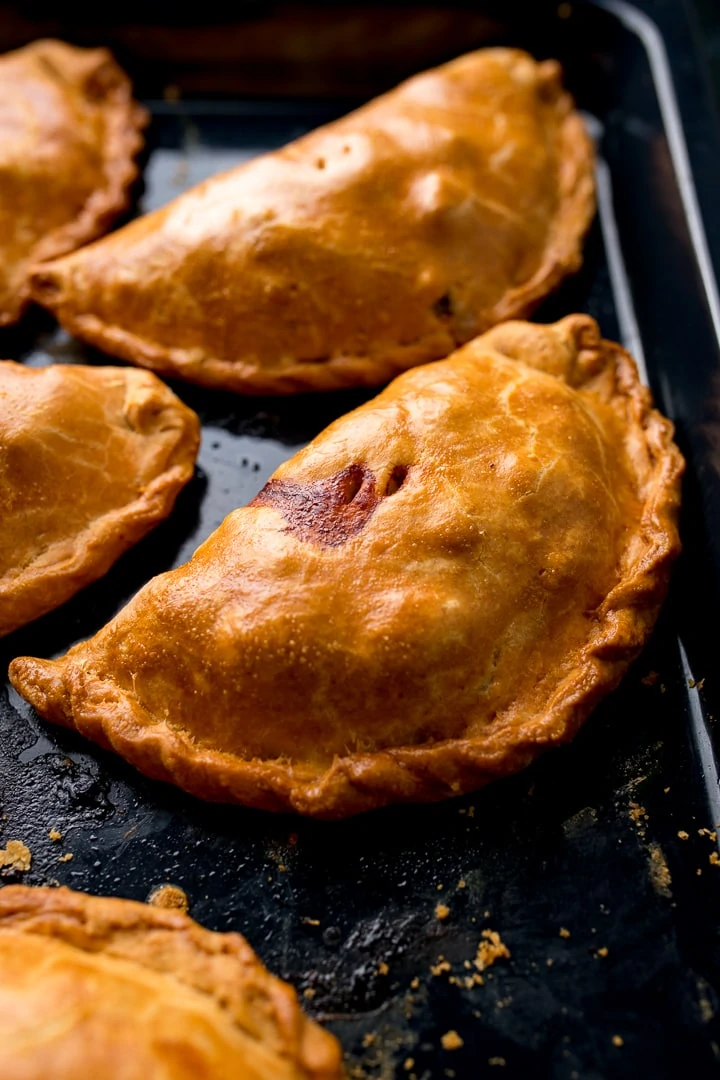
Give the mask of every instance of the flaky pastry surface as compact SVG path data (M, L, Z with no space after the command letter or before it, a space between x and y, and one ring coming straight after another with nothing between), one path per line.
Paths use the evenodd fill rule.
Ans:
M178 492L191 479L200 438L198 418L152 373L133 369L59 364L37 370L7 360L0 363L0 637L54 608L107 571L115 560L171 512Z
M0 890L0 1075L6 1080L83 1080L93 1076L117 1080L310 1080L339 1080L344 1075L337 1041L302 1013L293 988L268 973L240 934L208 932L186 915L127 900L95 897L65 889L8 886Z
M130 83L106 49L84 49L46 39L0 57L0 326L17 321L29 301L29 275L33 264L58 257L101 235L128 204L128 191L137 174L135 157L142 145L142 130L147 121L147 112L133 101Z
M9 669L13 684L46 719L69 726L115 750L148 775L168 779L204 798L333 817L391 802L440 799L526 766L542 749L570 739L597 701L613 688L648 636L665 592L669 568L679 546L676 523L682 460L672 440L672 425L654 410L633 362L620 346L601 340L592 318L572 316L551 327L509 322L464 346L448 359L403 374L372 401L340 419L281 467L250 505L231 514L185 566L153 579L100 633L55 662L21 657Z
M591 145L553 61L538 63L519 50L487 48L411 79L363 108L283 148L209 180L102 241L36 272L34 298L54 311L65 328L111 353L166 374L243 392L278 393L380 384L406 368L440 358L498 321L525 314L581 262L581 242L594 208Z

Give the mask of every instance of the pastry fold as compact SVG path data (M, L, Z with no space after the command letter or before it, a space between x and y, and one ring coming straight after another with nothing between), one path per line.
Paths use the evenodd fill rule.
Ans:
M0 326L17 321L29 301L29 276L31 267L42 260L56 258L101 235L128 205L130 187L137 175L135 157L142 145L142 131L148 120L146 111L133 101L130 82L106 49L84 49L46 39L0 57Z
M57 660L17 658L10 667L11 682L45 719L69 726L118 753L150 776L170 780L202 797L334 818L398 801L433 800L470 790L527 765L542 749L569 740L597 702L614 687L648 636L665 593L670 565L679 550L677 517L683 461L672 439L672 425L653 409L632 360L620 346L601 339L593 319L578 314L551 326L507 323L468 344L446 360L405 373L373 400L338 420L279 469L249 506L232 512L185 566L152 579L103 631Z
M561 84L559 65L508 48L474 52L412 79L363 108L286 146L202 183L169 204L78 253L37 269L32 292L71 332L126 360L209 386L251 393L282 393L381 384L407 368L446 356L457 346L500 321L525 314L581 262L581 243L594 209L593 153L581 119Z
M191 479L200 436L198 418L153 373L124 368L55 365L35 370L10 361L0 362L0 637L63 603L85 585L103 575L116 559L170 513L179 490Z
M0 889L0 1072L4 1080L79 1080L86 1077L132 1080L338 1080L344 1076L338 1042L302 1013L293 988L268 973L239 933L210 933L186 915L127 900L95 897L65 889L10 886Z

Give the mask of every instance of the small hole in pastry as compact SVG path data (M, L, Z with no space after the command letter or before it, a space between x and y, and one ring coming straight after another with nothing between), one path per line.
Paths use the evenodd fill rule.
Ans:
M364 469L360 465L355 465L350 467L342 478L342 501L345 505L349 505L356 497L362 486L364 478Z
M43 300L52 301L60 296L62 290L60 281L51 274L43 274L42 271L36 271L32 276L32 286L35 294L41 296Z
M316 159L315 165L317 169L322 170L326 168L326 162L324 158L320 157L321 158Z
M433 311L438 318L443 319L452 317L453 311L452 299L449 293L446 293L433 303Z
M408 474L408 466L404 465L396 465L393 469L388 481L386 488L385 495L390 496L396 493L402 486Z

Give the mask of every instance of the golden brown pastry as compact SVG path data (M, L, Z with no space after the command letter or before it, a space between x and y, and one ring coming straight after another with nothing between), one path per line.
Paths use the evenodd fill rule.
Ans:
M41 715L114 749L146 774L172 781L202 797L331 817L397 801L440 799L524 767L544 748L568 740L599 699L616 685L653 625L679 545L676 524L682 459L672 440L672 425L653 409L632 360L617 344L601 341L594 320L578 314L549 327L508 322L465 346L447 360L403 374L373 401L337 421L280 468L249 506L231 513L187 565L153 579L105 629L58 660L15 659L10 681Z
M34 297L55 312L66 329L114 354L164 373L243 392L280 393L382 383L406 368L442 357L496 322L526 313L580 263L580 243L593 211L592 151L581 120L561 86L558 63L537 63L518 50L493 49L475 52L415 78L358 111L287 146L201 184L162 209L130 224L113 236L38 271L33 280Z
M132 100L130 83L107 50L79 48L47 39L0 57L0 326L18 320L29 299L29 269L35 262L60 256L101 235L128 204L128 191L137 174L134 158L142 145L141 132L147 121L147 113Z
M180 489L191 478L199 442L199 419L154 375L134 369L59 365L35 370L9 361L0 362L0 637L59 605L87 584L103 575L117 558L169 514Z
M344 1075L338 1042L301 1012L294 989L268 973L239 933L210 933L186 915L127 900L94 897L66 889L8 886L0 890L0 1072L4 1080L165 1080L339 1080Z

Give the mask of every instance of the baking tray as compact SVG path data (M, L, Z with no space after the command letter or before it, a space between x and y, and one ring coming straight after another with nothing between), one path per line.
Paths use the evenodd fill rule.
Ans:
M325 122L406 73L478 44L504 42L562 59L569 85L599 141L599 217L588 239L584 269L537 313L545 321L579 309L597 317L606 336L623 339L636 355L662 407L674 420L689 463L683 525L685 551L654 638L616 692L599 708L572 745L547 755L528 771L474 795L432 806L390 808L341 823L322 823L203 803L142 777L117 758L39 720L7 684L0 695L0 843L20 838L32 849L31 871L6 880L58 882L87 891L143 899L163 881L182 886L197 920L214 929L242 931L270 968L296 985L307 1009L341 1038L353 1077L551 1077L564 1078L710 1076L719 1071L720 867L715 865L720 796L713 744L720 560L720 310L712 261L720 230L716 205L718 144L683 8L663 3L608 3L454 8L405 5L393 8L395 24L425 27L408 54L382 47L382 33L359 43L307 71L308 95L302 95L303 64L277 66L277 86L294 96L267 98L268 72L247 88L236 71L225 94L208 57L229 32L224 25L159 33L150 26L94 26L25 9L1 22L0 43L8 47L49 32L86 44L109 43L134 77L153 114L139 210L153 209L203 177ZM0 643L1 668L17 654L55 655L99 629L151 575L183 562L231 509L251 499L277 465L340 414L371 396L366 391L252 400L175 383L172 388L203 417L203 442L196 473L170 518L76 599ZM34 365L109 361L60 332L52 320L36 310L19 328L0 334L0 354ZM484 985L465 985L483 928L497 931L512 954L486 971ZM355 5L353 18L370 27L382 9ZM458 1031L464 1046L444 1050L441 1036ZM284 5L278 17L295 19L299 8Z

